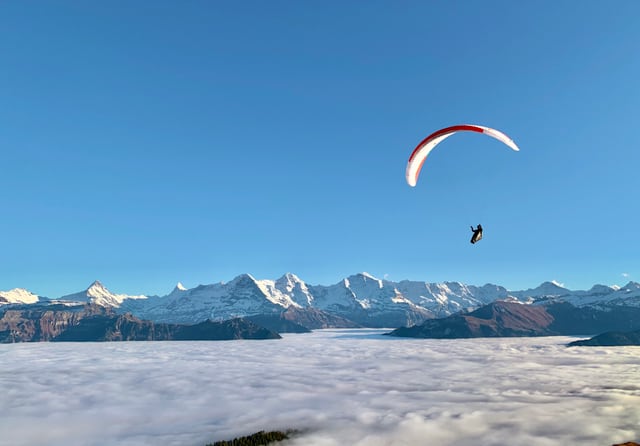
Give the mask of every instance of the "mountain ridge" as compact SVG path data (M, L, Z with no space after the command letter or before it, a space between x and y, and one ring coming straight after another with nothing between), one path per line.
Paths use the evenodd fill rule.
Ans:
M486 337L543 336L566 335L590 335L614 330L618 331L623 330L631 331L640 329L640 307L615 306L604 309L588 306L576 307L567 302L553 302L542 305L532 305L508 301L495 301L468 313L459 313L443 318L426 321L419 325L397 328L387 335L402 337L448 339Z
M90 303L73 306L58 304L27 304L0 312L0 343L33 342L92 342L115 341L158 341L203 340L264 339L280 339L281 337L274 331L259 325L249 320L240 318L219 322L209 320L190 325L159 323L140 319L128 313L118 315L113 308Z
M544 282L540 286L521 291L511 291L499 285L487 284L481 286L469 285L459 282L444 282L436 283L406 280L397 282L377 278L365 272L351 275L332 285L310 285L294 274L288 272L275 280L259 280L247 273L238 275L230 281L187 288L179 282L170 293L162 296L129 295L112 293L99 281L95 281L85 290L47 301L69 304L76 302L95 304L113 308L120 313L129 312L142 319L170 323L195 323L210 319L216 321L255 315L277 315L289 309L314 309L324 313L311 315L316 321L306 325L324 326L327 313L362 326L392 327L418 325L426 320L440 318L454 314L468 312L495 301L510 301L536 305L548 305L555 302L567 302L575 306L605 307L622 305L640 307L640 284L631 281L621 288L595 284L590 290L572 291L555 282ZM5 302L0 299L0 307L13 303L25 303L15 299L9 301ZM30 301L47 299L31 294ZM309 319L309 314L300 313L300 317ZM8 292L0 292L0 297L6 296Z

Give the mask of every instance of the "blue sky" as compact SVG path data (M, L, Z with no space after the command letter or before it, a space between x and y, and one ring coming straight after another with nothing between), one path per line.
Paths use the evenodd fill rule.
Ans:
M188 286L229 280L242 272L273 280L289 270L311 284L330 284L361 270L393 280L460 281L472 284L497 283L511 289L531 288L546 280L556 280L573 289L585 289L596 283L619 284L640 279L638 186L640 91L640 3L630 0L609 5L599 1L573 1L337 2L79 2L3 2L0 6L0 162L3 186L0 190L0 291L20 287L51 297L78 291L98 278L113 291L131 294L167 294L178 280ZM406 160L417 143L437 128L460 123L486 124L506 132L522 149L518 154L483 135L464 134L450 137L430 155L415 189L404 182ZM481 244L469 245L469 225L482 223L486 234Z

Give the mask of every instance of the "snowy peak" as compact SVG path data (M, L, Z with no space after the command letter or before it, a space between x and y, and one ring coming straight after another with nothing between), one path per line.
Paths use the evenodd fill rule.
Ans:
M617 290L616 289L616 288L600 284L595 284L588 292L587 290L587 294L601 294L599 295L609 294Z
M547 282L535 289L533 293L523 292L519 292L521 297L523 293L531 297L538 303L543 303L546 301L563 301L579 307L586 306L619 305L633 306L635 307L640 306L640 285L636 282L630 282L623 287L596 284L587 291L573 291L560 287L555 288Z
M348 277L345 281L345 285L350 288L365 289L370 290L379 289L383 289L383 284L382 280L378 279L371 275L365 272L363 272Z
M64 301L95 304L107 307L119 307L125 299L147 299L147 296L141 295L134 296L121 294L115 294L109 291L100 281L96 280L84 291L60 297L59 300Z
M510 296L507 289L501 286L492 284L486 284L478 289L479 295L480 300L485 301L491 301L501 299L513 299L513 296Z
M251 274L241 274L230 281L198 286L190 289L179 290L177 286L172 293L156 300L150 305L141 307L139 314L145 318L161 322L194 323L209 319L216 321L261 314L279 313L290 307L300 307L288 295L277 289L275 281L271 280L256 280Z
M170 295L174 295L183 293L183 292L187 291L187 288L183 286L184 285L180 282L178 282L170 294Z
M291 273L287 273L275 281L274 287L279 292L289 297L292 302L302 307L307 307L312 305L314 299L305 282L295 275Z
M38 302L41 299L36 295L23 288L15 288L8 291L0 291L0 302L5 303L13 303L30 304Z
M257 281L252 275L245 273L246 274L241 274L237 276L227 283L223 283L224 286L233 288L238 287L253 287L257 286Z
M561 283L554 280L549 282L545 282L535 289L537 291L548 295L552 295L564 293L568 292L568 289L564 288Z
M327 299L327 304L347 307L352 306L369 311L387 311L391 309L395 311L405 311L404 306L408 305L413 306L413 303L402 294L396 287L395 282L383 281L365 272L349 276L338 284L327 288L331 295L330 299Z
M279 282L296 283L302 282L302 281L299 277L292 273L288 272L281 277L275 282Z
M619 290L622 291L631 292L640 290L640 283L632 281L630 281Z
M437 317L441 317L464 310L475 308L494 301L507 298L509 294L505 288L489 284L482 287L467 285L457 282L432 283L405 280L395 284L396 290L413 303L431 312Z
M525 300L528 298L554 297L558 297L570 294L571 292L556 281L549 282L545 282L536 288L523 291L517 291L512 293L512 295Z
M96 280L91 285L86 291L87 296L95 298L101 298L113 295L109 291L100 281Z
M296 287L300 287L304 286L306 289L306 286L302 280L295 275L291 273L287 273L275 281L275 286L279 289L284 292L292 292Z
M640 283L631 281L612 294L622 301L628 304L635 306L640 306Z

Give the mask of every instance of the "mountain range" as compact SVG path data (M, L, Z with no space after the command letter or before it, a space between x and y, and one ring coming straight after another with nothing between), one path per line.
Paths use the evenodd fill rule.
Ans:
M585 291L572 291L555 282L546 282L533 289L514 291L498 285L488 284L481 286L468 285L458 282L434 283L404 280L397 282L379 279L367 273L352 275L333 285L309 285L290 272L275 280L258 280L248 274L239 275L230 281L187 288L180 283L168 294L161 296L114 294L97 280L83 291L55 298L40 297L22 288L0 293L0 308L38 303L69 305L81 303L113 308L118 314L129 313L141 319L164 323L193 324L208 320L220 321L249 316L268 316L287 320L311 328L360 326L373 327L398 327L419 325L426 321L469 312L496 301L508 301L526 304L547 306L556 303L564 303L576 308L587 308L591 311L605 311L619 307L640 308L640 284L631 281L623 287L596 285Z

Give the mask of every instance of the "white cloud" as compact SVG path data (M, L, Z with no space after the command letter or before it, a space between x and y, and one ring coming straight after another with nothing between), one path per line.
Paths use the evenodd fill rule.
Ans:
M640 422L640 387L637 364L640 348L565 348L571 337L446 340L397 339L380 336L376 330L327 330L306 334L287 335L280 341L81 343L51 343L0 345L2 362L0 412L1 441L13 445L199 445L267 429L306 429L302 436L287 443L291 446L336 446L340 445L375 446L429 444L437 446L525 444L536 446L567 444L607 445L637 439Z
M622 277L627 278L630 276L628 273L624 272L621 274Z

